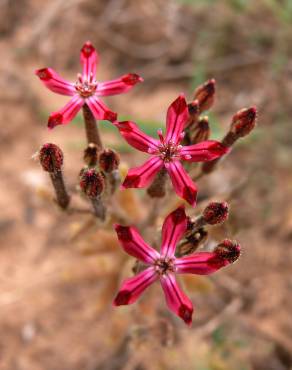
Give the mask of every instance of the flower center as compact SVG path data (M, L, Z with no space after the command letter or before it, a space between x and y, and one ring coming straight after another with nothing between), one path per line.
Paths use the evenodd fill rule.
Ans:
M89 78L89 79L79 74L77 82L75 84L75 88L79 95L84 98L94 95L95 92L98 84L94 79L92 73Z
M158 130L159 140L160 138L160 144L158 148L158 153L157 153L164 162L171 162L171 161L179 158L180 156L180 151L182 147L182 146L177 144L170 140L171 141L166 142L162 134L162 130Z
M173 272L174 270L174 259L167 257L165 258L160 258L156 260L154 264L156 272L160 275L166 274L168 272Z

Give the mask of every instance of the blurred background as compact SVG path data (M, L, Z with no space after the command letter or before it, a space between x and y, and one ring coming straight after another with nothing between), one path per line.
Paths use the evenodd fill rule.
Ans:
M292 370L291 274L292 202L291 144L292 94L292 0L66 0L0 0L0 99L1 109L0 164L1 168L0 191L0 370L245 370ZM254 105L258 106L258 127L250 136L239 143L217 172L199 181L201 196L219 200L231 199L230 220L213 232L213 239L236 238L243 246L243 256L235 265L211 277L193 277L184 283L196 307L192 329L187 327L167 312L159 287L150 288L137 305L113 309L111 301L122 278L129 275L133 264L120 250L114 235L106 230L97 230L87 217L63 215L50 201L52 193L49 180L32 156L44 142L53 142L61 146L65 154L65 174L68 185L74 190L82 163L82 152L85 142L81 115L70 125L47 131L46 124L49 113L62 107L68 99L46 90L34 75L34 69L49 66L74 82L79 71L79 49L89 38L101 54L97 78L103 81L130 72L136 72L146 80L128 94L107 98L108 105L124 119L129 118L137 122L150 134L164 125L167 106L183 91L190 100L196 86L211 77L217 80L217 100L209 115L213 138L221 138L237 110ZM133 153L107 121L100 125L105 141L120 152L123 161L128 161L131 165L141 163L142 158ZM123 201L133 220L143 219L145 213L139 191L125 194Z

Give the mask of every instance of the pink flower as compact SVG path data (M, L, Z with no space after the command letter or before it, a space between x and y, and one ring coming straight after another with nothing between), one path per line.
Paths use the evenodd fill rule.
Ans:
M136 228L115 225L118 238L124 250L129 254L147 265L147 268L135 276L124 281L113 303L115 306L131 304L135 302L148 286L158 280L160 281L168 307L172 311L190 325L192 321L193 306L191 301L182 290L176 279L176 274L182 274L186 273L204 275L210 274L225 266L235 261L239 256L240 252L240 248L239 244L228 241L223 242L212 252L199 252L189 256L180 258L175 258L175 249L178 242L187 230L187 218L183 205L167 216L162 227L162 241L160 253L147 244L142 238Z
M152 156L144 164L138 167L130 169L122 185L123 188L141 188L146 187L151 183L155 176L161 169L165 168L169 175L176 193L192 205L195 205L197 192L197 188L181 163L182 160L191 162L210 161L216 159L229 151L219 141L210 140L204 141L194 145L186 146L179 145L184 136L183 130L189 116L187 104L183 95L181 95L169 106L166 121L166 134L164 138L161 130L158 130L159 141L143 133L133 121L117 122L117 127L122 135L130 145L139 150L150 154Z
M72 83L65 80L61 77L51 68L36 69L35 73L41 80L47 88L56 93L72 97L66 105L58 111L51 114L48 121L48 127L52 129L57 125L69 123L73 119L84 104L88 105L95 118L99 120L107 120L114 122L117 118L117 114L111 111L99 98L101 96L115 95L129 91L136 83L144 81L141 77L136 74L128 74L114 80L105 82L97 82L95 79L97 64L99 60L98 54L91 43L88 40L81 49L80 60L83 67L82 74L78 74L77 82Z

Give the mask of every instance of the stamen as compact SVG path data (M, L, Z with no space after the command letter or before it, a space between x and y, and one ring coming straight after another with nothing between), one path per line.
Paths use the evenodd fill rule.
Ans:
M189 154L185 154L184 157L185 160L187 160L191 159L191 155Z
M165 142L162 131L161 129L158 129L157 132L158 135L161 143L164 144L165 144Z
M153 154L157 152L156 151L154 148L150 148L150 146L147 151L149 154Z
M185 136L185 132L181 132L179 136L179 141L181 141Z

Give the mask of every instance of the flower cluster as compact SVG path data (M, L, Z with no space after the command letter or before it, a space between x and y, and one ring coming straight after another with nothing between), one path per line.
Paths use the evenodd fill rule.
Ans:
M194 163L203 162L201 172L197 178L212 171L222 156L230 151L233 144L240 138L244 137L254 128L256 120L256 108L243 109L234 115L229 131L221 141L209 140L210 130L208 117L200 115L212 106L215 96L215 83L213 79L198 87L195 91L193 100L188 104L182 93L170 105L167 111L165 130L158 129L158 138L153 138L142 132L134 121L119 121L118 116L103 103L100 97L120 94L128 91L143 80L138 74L131 73L107 82L98 82L95 78L99 57L93 45L88 40L79 52L83 73L78 75L75 83L68 82L49 67L36 70L36 74L48 89L58 94L70 96L69 102L58 111L51 113L47 125L51 129L58 125L69 123L82 108L88 144L83 156L85 166L80 172L79 190L92 204L94 214L102 225L110 212L113 220L117 210L113 206L109 207L104 203L109 201L120 183L119 165L120 161L119 155L111 149L103 147L96 120L107 120L113 123L127 143L137 150L149 154L149 159L139 167L131 168L119 188L148 188L148 195L152 197L161 197L165 195L164 186L168 176L176 194L194 208L196 204L198 189L191 171ZM197 248L206 239L208 234L204 227L221 223L227 219L229 209L227 202L211 202L206 208L201 216L194 220L186 215L184 206L180 206L166 217L162 227L162 242L160 253L144 241L135 227L114 225L121 246L130 255L140 261L142 271L133 277L124 281L114 301L115 306L131 304L135 302L147 287L156 281L160 281L168 307L187 324L191 324L193 311L192 302L182 290L176 278L180 274L193 274L208 275L237 260L240 253L240 246L237 242L226 239L209 252L201 251L194 253ZM63 153L56 145L50 143L43 146L39 152L39 159L44 170L49 173L56 193L56 201L62 209L70 209L72 203L63 178Z

